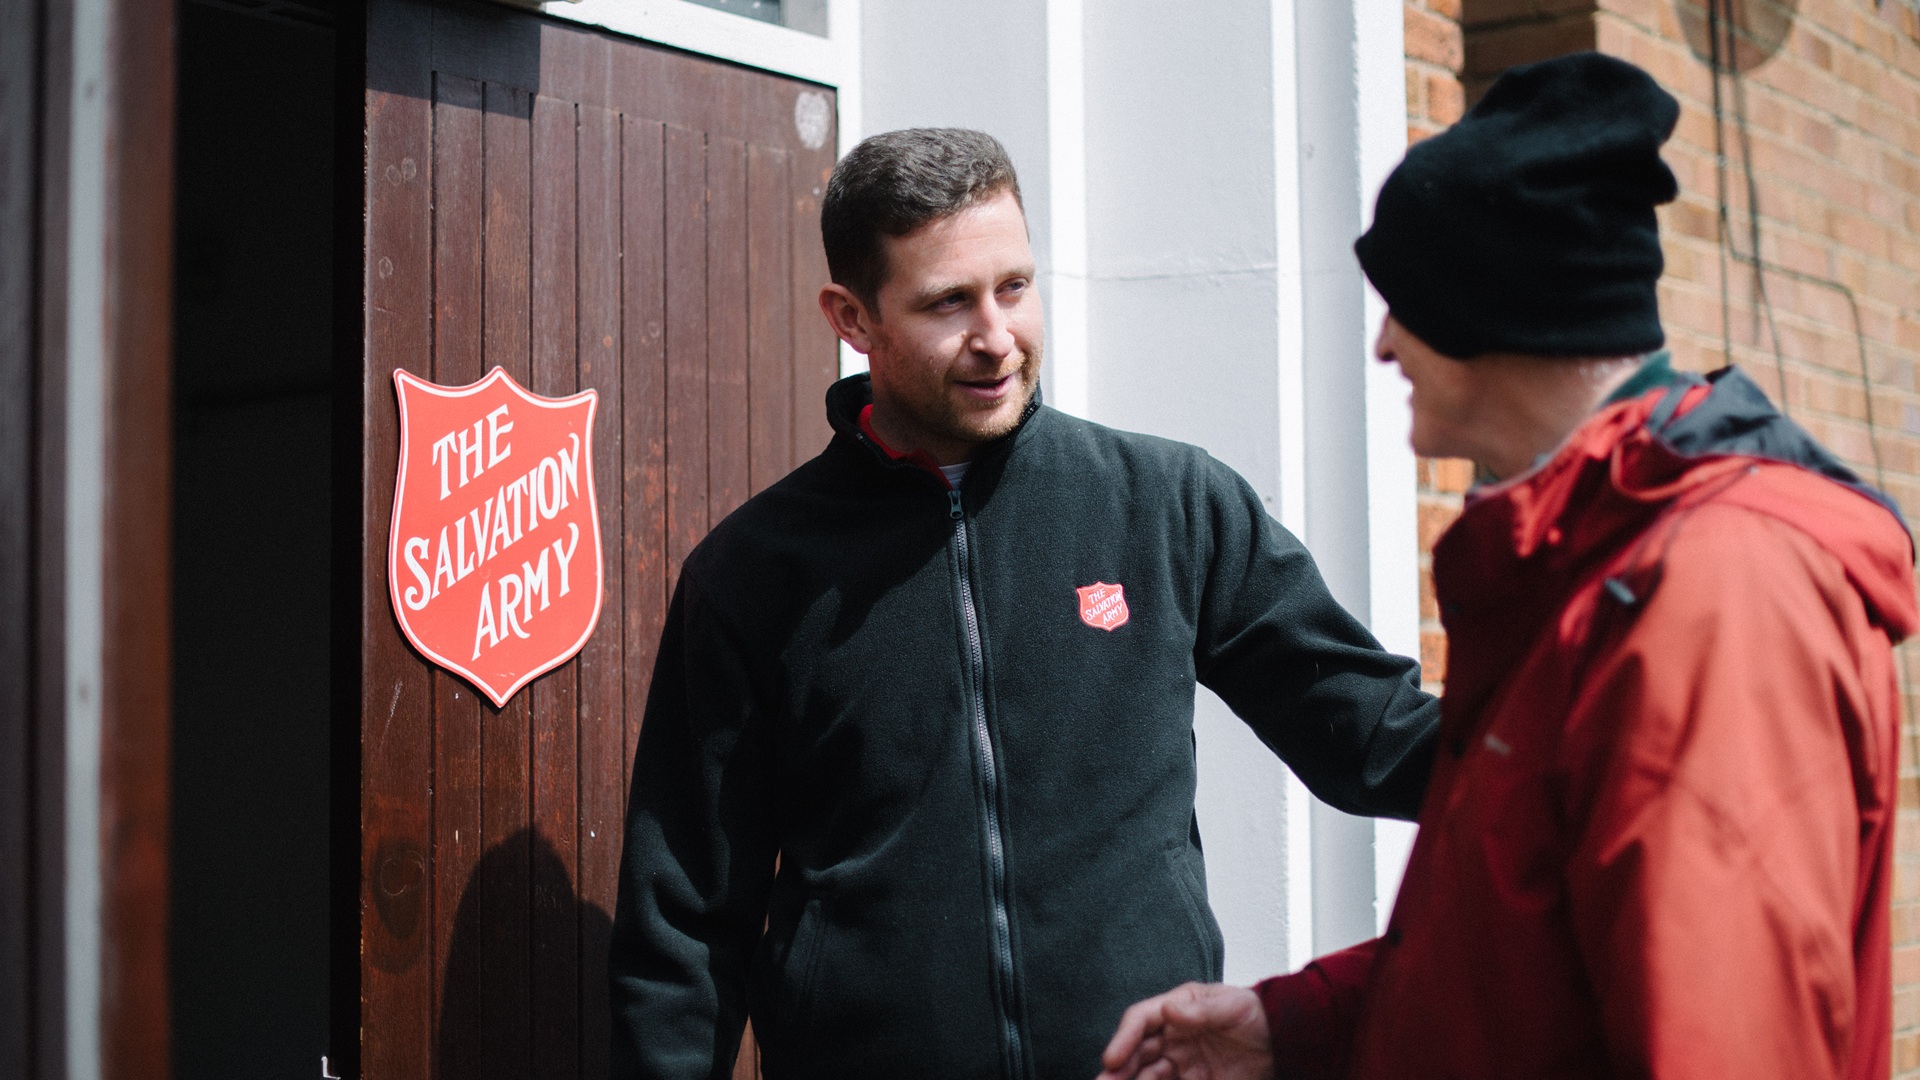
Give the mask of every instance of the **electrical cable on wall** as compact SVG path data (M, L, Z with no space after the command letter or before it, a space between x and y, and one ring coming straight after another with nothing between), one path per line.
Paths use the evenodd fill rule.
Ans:
M1783 350L1765 280L1769 273L1836 292L1845 300L1853 327L1875 483L1883 493L1887 488L1878 427L1875 419L1867 343L1857 297L1846 284L1770 262L1763 258L1762 227L1743 77L1736 53L1737 26L1733 0L1706 0L1714 128L1723 346L1726 363L1732 364L1728 259L1752 268L1756 299L1767 323L1774 353L1781 411L1791 417ZM1732 90L1733 105L1731 121L1739 141L1746 198L1748 252L1743 253L1734 245L1729 194L1726 127L1728 123L1722 89L1723 76ZM1910 684L1905 646L1894 650L1899 669L1903 703ZM1909 733L1915 762L1920 762L1920 724Z
M1766 317L1775 358L1781 410L1791 417L1783 352L1765 284L1765 277L1758 265L1761 226L1750 138L1746 122L1745 82L1740 76L1735 37L1736 25L1732 0L1708 0L1709 63L1712 76L1712 101L1716 158L1717 213L1720 252L1723 353L1726 364L1732 364L1728 256L1754 266L1755 295ZM1743 261L1733 246L1728 189L1725 109L1722 94L1722 74L1728 77L1734 96L1734 112L1740 143L1746 192L1750 258Z
M1753 269L1756 300L1767 323L1775 358L1782 412L1790 415L1783 350L1765 279L1768 273L1838 292L1846 302L1853 326L1875 481L1883 491L1886 486L1878 429L1875 419L1867 344L1856 295L1843 283L1772 263L1762 257L1762 225L1746 105L1745 84L1735 54L1737 28L1732 0L1708 0L1709 62L1712 73L1721 274L1723 354L1731 365L1730 307L1727 264L1729 258ZM1726 127L1728 123L1721 86L1723 76L1731 86L1733 99L1732 125L1739 141L1746 200L1748 251L1743 253L1734 244L1727 176Z

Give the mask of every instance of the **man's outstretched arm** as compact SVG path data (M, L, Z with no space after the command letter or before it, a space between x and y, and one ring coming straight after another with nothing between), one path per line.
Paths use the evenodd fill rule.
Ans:
M1196 672L1201 682L1217 693L1321 800L1351 814L1416 819L1431 771L1439 713L1437 700L1421 691L1418 662L1385 651L1367 629L1334 600L1307 549L1267 513L1257 494L1228 467L1209 460L1206 512L1207 563L1195 653Z
M1371 941L1320 958L1295 974L1267 979L1251 988L1189 983L1128 1008L1102 1057L1100 1080L1334 1080L1345 1077L1376 945Z

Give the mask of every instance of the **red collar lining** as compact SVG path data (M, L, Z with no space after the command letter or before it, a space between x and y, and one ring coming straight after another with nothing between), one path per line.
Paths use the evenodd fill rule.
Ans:
M925 451L899 452L890 447L877 433L871 423L872 404L866 404L861 410L858 417L858 423L861 430L880 450L893 460L918 466L935 476L950 490L953 486L934 458Z

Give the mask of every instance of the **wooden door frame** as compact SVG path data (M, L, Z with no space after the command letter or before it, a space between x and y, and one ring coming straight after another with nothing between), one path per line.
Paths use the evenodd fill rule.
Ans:
M0 922L0 1074L48 1080L85 1072L116 1080L167 1075L169 1055L166 953L168 772L170 717L170 398L174 39L174 4L127 0L0 0L10 65L0 83L0 136L13 167L0 177L0 303L29 315L0 324L0 498L10 525L0 536L0 563L15 569L0 578L0 666L27 674L0 705L0 756L16 755L18 785L0 784Z

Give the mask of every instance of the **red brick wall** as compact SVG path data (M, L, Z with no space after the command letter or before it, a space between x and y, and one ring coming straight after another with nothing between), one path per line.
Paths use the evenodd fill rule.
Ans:
M1554 56L1595 48L1594 16L1597 0L1465 0L1463 18L1465 33L1465 66L1462 73L1468 100L1476 101L1495 77L1508 67Z
M1660 215L1667 262L1659 300L1678 365L1698 371L1738 362L1820 439L1899 500L1911 520L1920 520L1920 141L1920 26L1915 0L1735 0L1738 82L1722 77L1720 130L1728 161L1724 177L1730 237L1723 244L1711 77L1704 0L1407 0L1409 139L1437 132L1454 115L1433 103L1459 100L1433 87L1455 71L1469 102L1506 66L1594 47L1642 65L1682 101L1682 117L1665 154L1684 190ZM1895 905L1895 1076L1920 1076L1920 735L1909 718L1905 731ZM1420 495L1422 581L1432 541L1452 518L1470 474L1465 463L1422 461ZM1444 678L1445 651L1428 588L1422 586L1422 648L1430 682ZM1762 275L1752 269L1748 188L1757 193ZM1915 716L1914 682L1906 677L1906 716ZM1462 29L1456 39L1437 24L1450 19ZM1903 673L1920 669L1903 647Z
M1445 129L1461 117L1465 102L1461 73L1466 59L1461 21L1462 0L1404 0L1408 137L1409 145ZM1471 465L1463 461L1421 459L1418 464L1418 522L1420 573L1420 656L1426 689L1438 693L1446 672L1446 644L1431 586L1431 550L1433 542L1456 517L1472 475Z
M1460 77L1464 60L1463 37L1460 21L1462 0L1404 0L1408 140L1410 144L1445 129L1459 119L1464 109L1463 87Z

